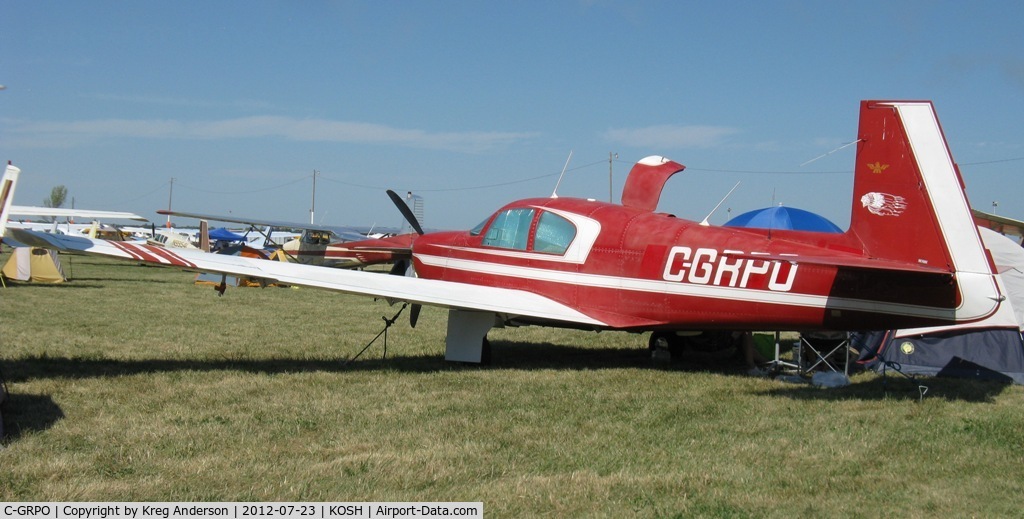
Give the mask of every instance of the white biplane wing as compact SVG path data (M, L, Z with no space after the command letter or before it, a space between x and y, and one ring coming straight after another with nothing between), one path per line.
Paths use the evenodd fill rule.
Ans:
M10 215L14 215L34 217L69 218L102 219L126 219L140 221L149 221L145 217L129 212L94 210L40 207L32 206L17 206L11 205L9 212Z
M157 210L157 214L212 221L243 224L249 226L269 227L276 229L284 229L310 231L328 231L333 233L342 241L358 241L365 240L366 236L360 233L357 229L350 227L317 225L300 223L232 216L215 215L166 210Z

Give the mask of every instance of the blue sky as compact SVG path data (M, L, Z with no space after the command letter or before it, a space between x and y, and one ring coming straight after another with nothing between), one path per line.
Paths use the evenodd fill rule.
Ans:
M401 219L383 189L412 190L424 197L427 228L468 228L516 197L549 196L570 151L574 153L558 195L608 199L610 151L615 201L631 164L646 155L664 155L690 167L670 181L659 209L687 218L702 220L737 181L742 183L710 221L717 224L744 211L780 203L817 212L846 227L851 206L853 147L827 154L855 139L861 99L932 99L975 208L1024 220L1020 170L1024 167L1024 7L1020 2L852 2L794 1L664 2L646 1L458 2L288 2L264 1L88 2L0 0L0 145L0 156L24 170L15 203L39 206L55 185L65 185L79 208L133 211L162 222L154 210L167 208L173 178L173 209L304 222L308 220L316 169L316 221L335 225L398 225Z

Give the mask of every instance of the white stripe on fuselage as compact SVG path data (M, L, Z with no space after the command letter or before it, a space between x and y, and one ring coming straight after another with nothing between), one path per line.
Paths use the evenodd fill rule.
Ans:
M416 254L417 259L427 265L463 271L506 277L613 290L622 290L735 301L749 303L777 304L821 309L872 312L916 317L953 319L953 311L949 309L845 298L832 298L820 295L770 291L744 288L694 284L604 275L578 273L421 254Z

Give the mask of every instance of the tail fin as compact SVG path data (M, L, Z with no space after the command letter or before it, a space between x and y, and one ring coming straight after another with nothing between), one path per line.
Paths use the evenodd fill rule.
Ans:
M947 270L954 275L960 295L960 307L957 311L957 321L976 319L994 311L1002 297L995 282L993 268L971 214L962 179L949 151L941 126L930 102L864 101L861 105L858 149L856 156L854 192L850 231L862 244L869 257Z
M0 240L4 236L11 206L13 202L13 198L15 189L20 172L19 168L15 167L8 162L0 184Z
M199 248L205 252L210 252L211 248L209 230L209 224L207 220L201 218L200 222L199 239Z

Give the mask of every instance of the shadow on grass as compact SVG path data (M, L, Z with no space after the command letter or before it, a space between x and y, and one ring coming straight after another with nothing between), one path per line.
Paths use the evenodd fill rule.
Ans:
M31 289L54 290L79 289L87 288L94 289L108 288L107 282L123 283L141 283L147 285L181 285L182 281L178 279L157 279L135 278L101 277L75 276L67 273L68 278L64 283L45 283L4 279L4 289Z
M74 277L65 284L54 286L76 286L84 283L91 287L98 288L106 288L106 285L99 284L95 285L90 283L103 283L107 282L128 283L143 283L147 285L181 285L183 281L176 279L169 279L165 280L157 279L98 277Z
M383 349L379 343L366 350L360 357L353 360L349 357L310 359L284 358L244 359L141 359L137 360L38 356L2 359L3 372L8 383L23 383L35 380L111 378L144 374L192 371L201 372L232 371L262 374L276 374L318 372L341 373L347 372L390 371L404 373L428 373L464 370L591 370L628 368L673 371L700 371L739 372L730 367L723 367L721 371L705 366L691 366L653 362L647 349L629 348L588 348L540 343L518 343L497 341L492 344L492 363L488 365L445 362L443 355L424 355L402 356L399 348L390 348L387 357L383 357ZM7 425L5 441L10 442L26 433L48 429L63 418L64 414L49 396L18 394L15 389L5 407L4 420Z
M679 371L704 371L740 374L739 367L689 366L678 363L665 364L652 361L646 349L609 347L603 348L563 346L546 343L516 343L497 341L492 345L492 363L483 365L445 361L443 355L402 355L401 346L389 346L386 357L380 343L375 344L357 357L358 350L351 351L347 357L305 359L290 357L217 359L213 358L178 359L117 359L101 357L55 357L46 355L1 359L8 382L25 382L40 379L79 379L113 377L152 373L191 371L236 371L263 374L279 374L305 372L389 371L415 373L443 372L457 370L591 370L628 368Z
M864 374L856 377L850 385L837 388L821 388L803 384L794 385L790 384L765 390L761 394L801 400L827 400L834 401L857 400L885 400L904 401L913 400L920 401L934 399L980 403L990 403L1013 384L991 380L980 380L939 377L916 377L912 379L892 375L884 376L872 374Z
M2 430L4 434L0 441L4 444L15 441L25 434L47 430L57 422L64 418L64 413L51 397L46 395L22 394L13 393L8 395L8 399L3 405L2 417L4 422Z
M4 359L2 363L8 382L25 382L38 379L78 379L116 377L152 373L191 371L234 371L261 374L278 374L312 372L342 373L346 372L389 371L404 373L428 373L461 370L577 370L632 369L703 373L748 378L743 367L735 364L689 364L677 362L668 363L652 361L648 350L631 347L577 347L552 344L496 341L492 346L491 363L487 365L446 362L442 355L401 355L401 347L391 347L385 358L381 345L375 344L353 360L357 350L347 357L306 359L279 357L270 358L194 359L128 359L54 357L44 356ZM916 400L921 398L920 386L926 387L925 399L937 398L950 401L991 402L1010 385L1001 382L929 377L912 380L900 377L863 374L855 377L851 385L839 388L818 388L809 385L770 381L773 387L761 390L760 394L797 400Z
M308 359L277 357L272 358L196 359L142 359L134 360L99 358L84 358L43 356L3 359L3 368L9 382L24 382L40 379L80 379L114 377L151 373L190 371L234 371L264 374L279 374L305 372L389 371L415 373L425 373L458 370L527 369L616 369L626 366L655 368L642 351L629 349L581 349L561 346L531 345L522 349L523 355L505 349L494 355L495 362L490 365L482 365L448 362L440 355L401 355L400 348L389 347L388 356L382 358L383 350L374 345L358 358L344 357Z
M50 290L99 289L106 288L103 284L93 283L96 281L107 281L99 279L91 279L85 280L78 279L67 281L63 283L45 283L27 282L6 280L6 290L28 289L37 290Z

